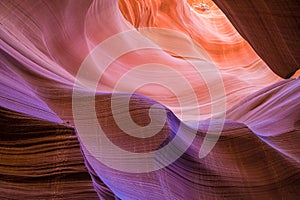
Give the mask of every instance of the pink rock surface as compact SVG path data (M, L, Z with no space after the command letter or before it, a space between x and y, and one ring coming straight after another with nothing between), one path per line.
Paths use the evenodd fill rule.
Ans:
M1 24L0 87L1 124L0 143L0 198L27 199L95 198L146 199L294 199L299 196L300 176L300 78L281 79L295 72L299 66L298 55L299 37L294 34L297 30L294 20L286 25L292 29L284 30L284 26L275 26L279 29L266 40L261 40L266 34L259 23L254 31L248 25L259 21L270 7L274 7L275 3L262 7L257 11L248 3L233 4L216 1L227 16L211 1L192 1L154 0L137 1L129 0L67 1L5 1L0 2ZM277 23L283 24L271 9L270 14L276 22L262 26L268 31ZM288 33L271 48L267 46L282 32ZM291 1L288 5L289 10L299 8L298 3ZM242 8L253 8L243 16ZM287 40L289 45L282 52L281 48ZM209 152L203 157L199 156L203 149ZM160 149L168 149L162 154ZM281 20L290 20L288 16Z

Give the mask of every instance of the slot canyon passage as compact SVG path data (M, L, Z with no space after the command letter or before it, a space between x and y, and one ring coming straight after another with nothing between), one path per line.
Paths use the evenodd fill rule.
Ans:
M300 199L300 2L296 0L250 0L246 1L220 0L209 1L191 0L38 0L1 0L0 5L0 48L0 110L1 114L0 151L0 199L141 199L166 200L208 199Z

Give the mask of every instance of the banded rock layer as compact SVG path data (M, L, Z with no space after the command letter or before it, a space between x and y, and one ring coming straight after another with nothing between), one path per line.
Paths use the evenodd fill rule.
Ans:
M4 199L229 199L295 199L299 196L300 176L300 78L289 78L299 67L299 18L297 1L282 1L281 5L268 1L238 3L231 1L222 2L202 1L147 0L143 1L123 0L65 1L11 1L5 0L0 2L1 37L0 76L1 131L0 136L0 197ZM216 138L216 143L204 159L198 156L206 142L213 142ZM221 124L220 135L209 132L211 126ZM147 152L152 152L145 168L139 168L148 156ZM169 146L167 154L161 154L159 150ZM120 155L115 147L121 147L125 156ZM105 137L100 138L101 130L105 132ZM147 170L158 166L157 170ZM179 156L172 161L174 155Z

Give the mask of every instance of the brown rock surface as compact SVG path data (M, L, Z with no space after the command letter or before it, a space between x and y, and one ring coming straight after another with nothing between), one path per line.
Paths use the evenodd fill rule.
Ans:
M239 32L251 45L257 53L268 65L276 74L283 78L290 78L300 67L300 1L296 0L285 0L275 1L265 0L233 1L213 0L224 13Z

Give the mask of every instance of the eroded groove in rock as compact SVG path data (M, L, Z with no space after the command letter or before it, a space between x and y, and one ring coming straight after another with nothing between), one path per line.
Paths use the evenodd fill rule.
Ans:
M80 151L78 140L72 127L36 119L1 107L0 155L0 183L0 199L60 199L68 197L74 199L97 199L97 194L94 190L92 181L88 172L84 164L84 161Z

